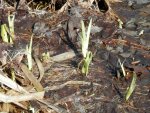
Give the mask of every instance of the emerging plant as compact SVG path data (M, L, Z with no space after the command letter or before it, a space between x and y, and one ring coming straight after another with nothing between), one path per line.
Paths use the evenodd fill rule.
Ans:
M92 23L92 19L91 19L86 33L85 28L85 26L83 21L81 21L82 34L81 35L81 42L82 50L83 60L82 73L86 75L88 74L89 66L89 65L91 61L93 56L91 51L88 51L89 42L91 27Z
M133 72L133 76L132 81L130 85L131 86L127 88L126 98L125 98L127 102L128 100L135 89L136 85L137 76L135 72Z
M133 77L130 85L127 89L125 99L127 102L128 100L132 94L136 86L136 82L137 76L135 72L133 72ZM123 74L124 78L126 75L126 73L123 65L124 63L125 62L121 63L120 59L117 61L119 61Z
M2 24L1 27L1 35L3 42L5 42L9 43L9 39L8 36L6 28L7 29L8 29L6 24Z
M123 66L124 62L122 64L119 58L119 60L118 61L121 67L123 74L124 78L126 75L126 71L125 73L124 64Z
M27 55L28 67L30 71L32 68L32 47L33 37L33 33L30 40L30 44L26 46L26 49L27 53L26 51Z
M43 53L42 54L42 60L45 61L50 59L50 55L49 52L45 52Z
M13 40L15 35L14 34L14 23L15 15L13 14L9 14L8 17L9 30L11 35L11 39Z
M1 36L3 41L9 43L13 43L14 35L14 23L15 15L14 14L10 14L8 15L8 19L9 29L6 24L2 24L1 27ZM8 34L9 34L9 35L8 36Z
M15 75L15 72L13 68L11 68L10 72L11 70L11 77L14 82L16 77Z
M86 75L88 74L89 67L91 60L92 62L92 56L93 58L92 54L93 53L89 51L88 50L87 55L83 60L82 73Z
M123 23L121 20L121 19L116 20L118 21L119 27L120 29L124 28L122 27Z

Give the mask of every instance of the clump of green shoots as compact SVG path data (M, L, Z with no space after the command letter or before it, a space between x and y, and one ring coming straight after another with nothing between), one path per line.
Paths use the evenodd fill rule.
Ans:
M83 60L82 73L86 75L87 75L89 70L89 66L92 60L92 58L93 56L91 51L88 51L89 42L91 27L92 23L92 19L91 19L86 33L84 22L82 20L81 23L82 32L81 36L81 40L82 52L83 58L82 62Z
M8 17L8 23L9 27L7 27L7 25L5 23L1 25L1 35L3 42L9 43L13 43L14 35L15 37L14 32L14 23L15 15L13 14L9 14Z

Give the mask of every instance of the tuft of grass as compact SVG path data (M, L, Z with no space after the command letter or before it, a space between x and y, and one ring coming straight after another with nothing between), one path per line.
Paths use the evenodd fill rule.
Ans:
M89 42L91 27L92 23L92 19L91 19L86 33L84 22L82 20L81 23L82 32L81 35L81 45L82 49L83 61L82 59L83 63L82 68L82 73L86 75L87 75L89 71L87 70L89 70L89 66L92 60L92 58L93 56L91 51L88 51Z

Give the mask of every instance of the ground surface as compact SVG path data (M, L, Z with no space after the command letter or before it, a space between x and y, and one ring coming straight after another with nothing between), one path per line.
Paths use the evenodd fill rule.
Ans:
M7 23L8 12L15 12L15 37L14 44L8 44L1 41L0 50L1 71L11 79L11 75L10 71L13 69L15 73L16 83L23 87L30 93L39 91L35 91L34 87L41 91L30 79L25 74L28 70L24 71L24 65L27 62L25 49L27 44L30 42L31 35L34 34L33 39L33 65L32 74L36 77L38 84L41 84L44 90L44 97L41 99L27 99L31 101L24 100L22 103L12 101L8 105L3 101L1 101L0 111L13 112L19 112L23 111L29 113L29 105L37 112L48 113L97 113L149 113L150 109L150 5L148 0L141 2L137 0L119 0L109 1L101 0L94 3L92 5L87 2L57 0L45 10L39 8L35 9L36 6L32 4L21 4L16 11L12 3L8 1L5 7L1 7L0 12L2 23ZM78 65L82 59L80 40L81 28L80 21L84 20L86 27L92 17L92 27L89 48L92 52L94 56L87 76L83 75L78 67ZM127 88L131 83L133 73L137 74L136 88L128 101L125 101L125 97ZM10 93L10 87L1 85L1 91L6 94L19 95L19 93ZM123 62L126 74L123 78L123 73L119 61ZM119 19L123 22L122 29L120 29L118 19ZM49 53L50 57L42 56L44 53Z

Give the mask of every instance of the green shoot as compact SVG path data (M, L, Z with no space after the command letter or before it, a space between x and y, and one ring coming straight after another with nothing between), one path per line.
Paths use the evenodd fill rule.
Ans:
M6 28L7 30L7 28L6 24L2 24L1 27L1 35L3 42L7 42L8 44L9 40L7 32Z
M85 59L83 61L82 73L86 75L87 76L89 68L89 66L93 56L91 52L89 50Z
M32 47L33 37L33 33L30 40L30 43L28 47L28 45L26 46L27 56L28 66L29 70L32 70Z
M126 99L126 101L129 99L134 90L136 86L136 84L137 76L135 72L133 72L133 76L132 81L130 85L131 86L127 88Z
M11 42L14 38L14 23L15 15L13 13L12 15L10 14L9 13L8 18L9 30L11 35L11 39L12 37Z
M119 28L122 29L123 27L122 28L123 22L120 20L122 19L119 19L117 20L119 24Z
M83 58L82 62L83 60L82 73L85 74L87 76L89 68L90 63L92 60L92 56L93 58L92 52L88 51L89 42L91 27L92 23L92 19L91 19L86 33L85 28L85 26L83 21L81 21L82 34L81 35L81 40L82 52Z
M50 55L49 52L46 52L42 53L42 60L45 61L49 60L50 59Z
M138 35L140 36L144 34L144 30L141 30Z
M119 58L119 60L118 61L121 67L123 74L124 78L126 75L125 69L123 63L124 65L124 61L122 64Z
M11 68L11 77L14 82L16 77L15 75L15 72L13 68Z
M82 20L81 22L82 34L81 38L82 52L83 57L85 58L88 51L89 42L90 32L92 23L92 19L91 18L88 28L88 29L86 34L84 22Z

